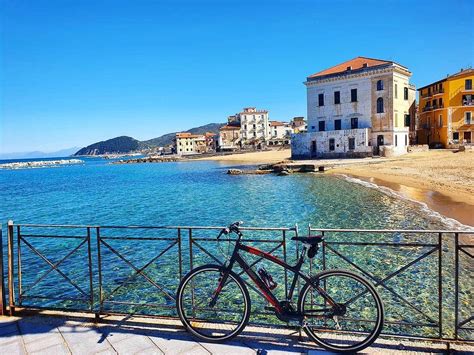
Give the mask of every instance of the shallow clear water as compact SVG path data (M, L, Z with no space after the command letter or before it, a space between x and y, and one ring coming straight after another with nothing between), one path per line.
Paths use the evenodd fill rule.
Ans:
M194 162L110 165L109 161L87 157L82 165L0 171L2 198L0 206L0 218L5 233L5 222L10 219L17 223L113 225L158 225L221 226L237 220L245 220L245 226L272 227L292 227L297 223L304 234L309 223L317 228L443 229L452 227L452 223L418 204L336 176L304 174L286 176L266 175L251 175L231 176L226 174L228 166L224 163L212 162ZM389 287L423 310L433 319L437 319L437 262L435 253L387 282ZM415 259L431 248L392 249L384 247L338 246L338 250L379 280ZM110 298L116 300L165 304L172 307L174 302L141 278L131 280ZM167 241L113 241L109 244L137 266L142 266L168 245ZM146 272L173 296L179 279L177 264L177 248L175 245L169 252L151 264ZM108 294L129 277L133 270L103 245L102 253L104 293ZM332 234L331 240L380 242L437 242L437 235L371 234ZM66 283L58 273L52 272L27 293L65 297L77 297L78 291ZM386 289L378 287L386 303L387 319L426 322L426 318L394 296ZM61 265L61 270L84 289L88 289L87 256L85 245ZM48 270L48 265L26 246L22 245L23 277L22 283L24 291ZM445 309L443 317L452 323L453 267L452 241L448 235L444 242L446 253L443 266ZM73 240L31 240L31 244L46 255L54 264L79 244ZM104 230L105 235L122 235L176 237L176 232ZM467 314L472 311L472 280L468 276L461 300L466 302ZM419 334L433 334L432 328L394 327L392 331ZM94 279L93 284L97 301L97 251L93 232L92 258ZM340 267L354 270L354 267L333 254L327 261L327 267ZM155 308L149 309L109 305L110 309L151 313L170 312ZM195 249L194 266L211 261L210 257ZM223 256L212 242L200 243L221 261ZM190 269L188 245L183 245L183 273ZM253 232L248 234L269 239L279 238L281 234ZM472 264L467 263L462 267L463 275L472 275ZM263 305L253 292L254 310L262 310ZM282 272L267 265L277 279L282 280ZM216 232L197 232L196 237L212 237ZM59 302L63 306L77 306L75 302ZM38 304L38 300L24 300L25 304ZM321 255L314 263L316 268L321 265ZM294 251L294 244L289 242L288 251ZM51 307L59 303L41 301ZM294 252L289 252L289 260L294 259ZM258 246L270 251L270 246ZM452 331L452 327L446 326L445 331ZM282 256L280 248L275 254ZM276 292L284 292L281 286Z
M0 219L4 224L9 218L18 223L51 223L143 225L222 225L237 220L242 220L249 226L291 226L296 223L321 227L354 228L439 228L444 226L443 222L430 216L418 205L389 196L379 191L355 184L335 176L294 175L290 176L260 175L228 176L225 163L201 162L111 165L106 161L98 159L86 159L86 165L0 171L3 201L0 207Z

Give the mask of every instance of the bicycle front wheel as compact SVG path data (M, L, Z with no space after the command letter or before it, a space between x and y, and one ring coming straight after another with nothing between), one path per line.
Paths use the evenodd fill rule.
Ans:
M328 350L339 352L357 352L371 345L382 331L384 314L382 301L374 287L362 277L354 273L342 270L329 270L316 275L312 281L304 286L299 296L298 308L304 318L304 329L308 336L318 344Z
M250 314L250 298L247 290L241 278L233 272L230 273L225 284L220 291L216 303L212 304L211 302L223 275L223 268L216 265L204 265L193 270L183 279L178 289L177 298L177 305L178 315L189 332L203 340L213 342L228 340L238 335L244 328L248 322Z

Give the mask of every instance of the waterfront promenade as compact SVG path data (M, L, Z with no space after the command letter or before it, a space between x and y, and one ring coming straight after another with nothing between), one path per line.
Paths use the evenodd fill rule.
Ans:
M237 354L241 355L252 354L311 354L328 353L319 349L304 336L300 339L298 331L278 328L247 327L243 334L234 341L222 344L205 343L197 341L185 332L178 320L141 318L130 316L123 317L109 316L102 319L100 323L94 323L94 317L86 314L58 314L46 313L41 315L35 314L13 317L0 316L0 354L7 354L137 354ZM374 345L363 352L367 354L389 354L447 353L448 349L446 343L384 338L379 338ZM455 350L465 354L474 352L474 345L450 343L450 350Z

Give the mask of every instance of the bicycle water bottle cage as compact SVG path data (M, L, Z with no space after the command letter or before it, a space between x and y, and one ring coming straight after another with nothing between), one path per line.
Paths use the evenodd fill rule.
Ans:
M272 276L267 272L265 268L261 267L257 269L257 271L261 279L266 286L271 290L275 289L277 287L277 283L273 280Z

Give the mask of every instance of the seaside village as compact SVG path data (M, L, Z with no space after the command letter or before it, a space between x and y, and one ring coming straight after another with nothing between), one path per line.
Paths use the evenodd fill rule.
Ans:
M307 120L303 117L295 117L288 122L281 120L271 120L269 110L248 107L237 113L228 117L226 124L220 127L219 133L194 134L186 132L177 133L171 151L181 156L211 153L277 149L291 146L292 159L335 158L381 156L388 157L431 148L470 148L474 138L473 114L474 110L474 92L473 87L474 69L461 69L456 73L440 78L433 78L433 82L417 89L410 81L412 74L407 66L391 61L362 57L358 57L308 76L304 83L307 93ZM416 90L419 98L417 102Z

